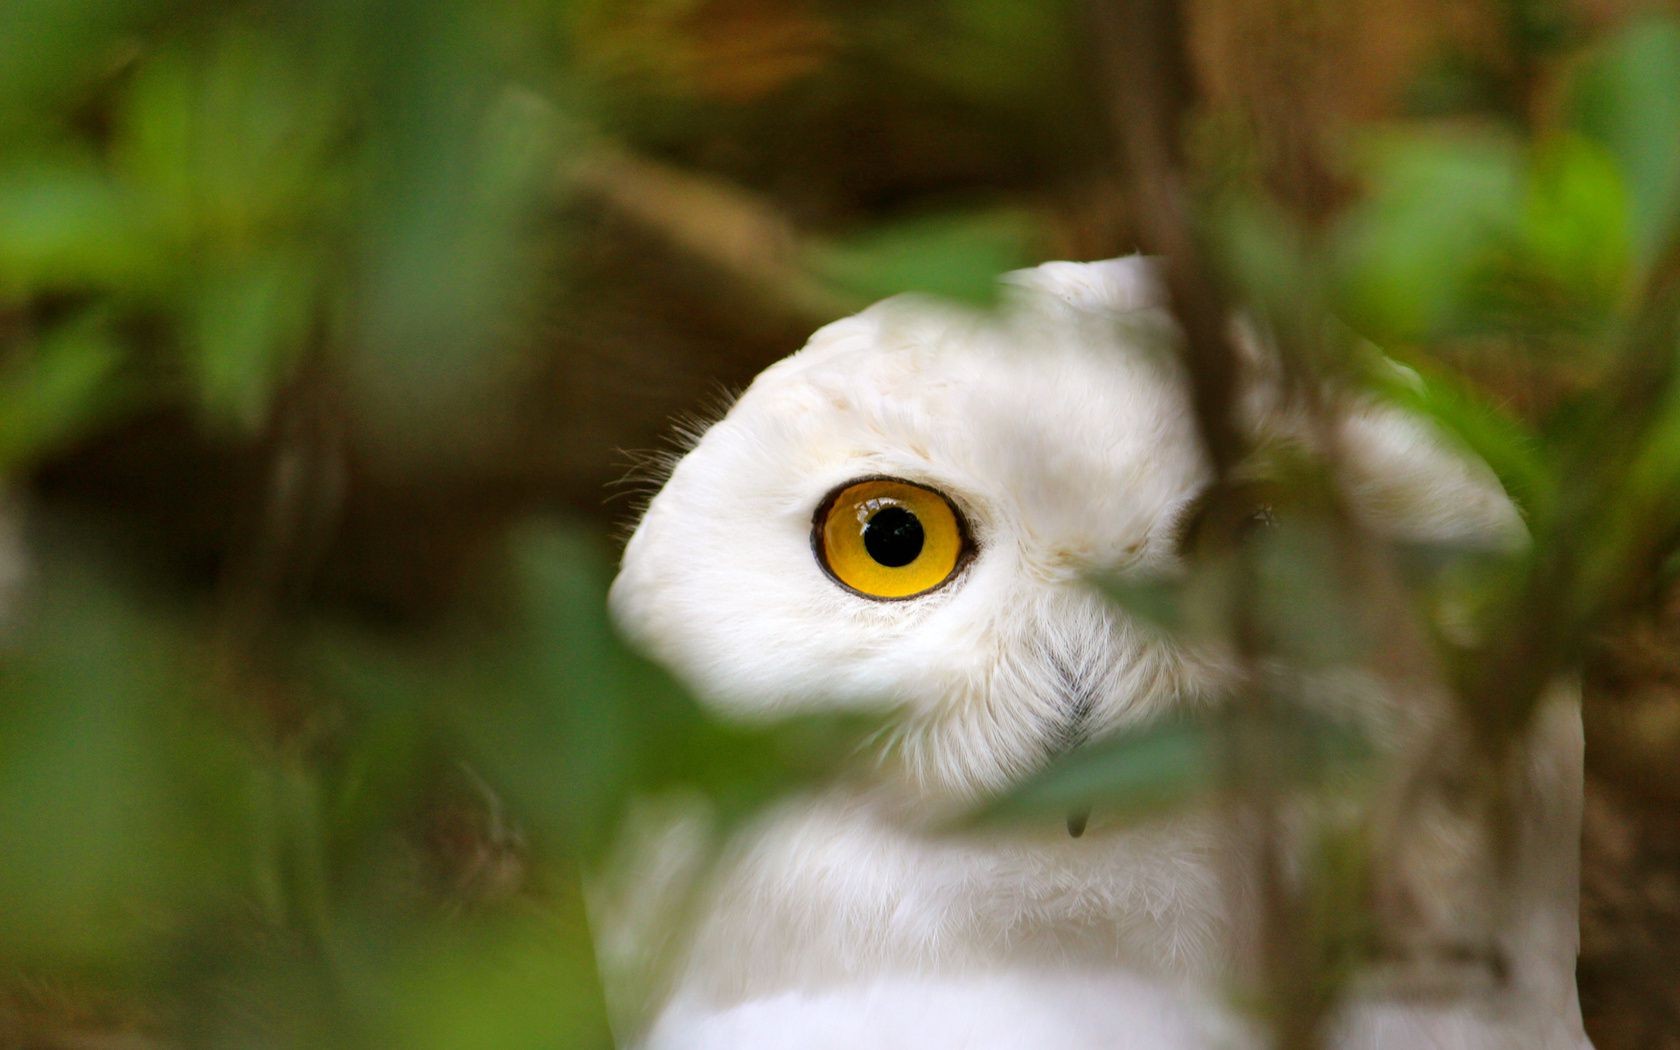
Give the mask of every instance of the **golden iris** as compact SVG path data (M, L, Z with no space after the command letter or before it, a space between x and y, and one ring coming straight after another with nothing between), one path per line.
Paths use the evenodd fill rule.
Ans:
M840 486L821 503L815 516L813 541L821 564L836 581L863 596L880 599L907 598L930 591L953 577L969 546L965 527L959 512L944 495L928 487L892 478L865 478Z

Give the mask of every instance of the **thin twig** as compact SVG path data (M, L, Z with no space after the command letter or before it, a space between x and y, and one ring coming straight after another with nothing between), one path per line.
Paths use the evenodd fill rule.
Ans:
M700 261L754 294L767 306L790 315L805 326L821 324L866 305L844 297L810 277L803 263L811 243L777 208L747 191L661 162L605 141L594 144L580 160L568 165L562 173L566 185L670 244L678 252Z

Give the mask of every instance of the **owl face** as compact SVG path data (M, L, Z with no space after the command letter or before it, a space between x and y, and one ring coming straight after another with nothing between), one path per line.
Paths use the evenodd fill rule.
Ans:
M1093 572L1146 575L1172 571L1185 512L1209 482L1172 341L1146 262L1132 259L1099 264L1054 264L1011 277L1009 303L986 317L915 299L893 299L819 331L802 351L766 370L678 464L631 537L611 597L612 612L629 637L723 712L750 718L821 707L891 706L900 713L880 757L920 794L968 798L998 789L1081 741L1187 700L1199 690L1194 660L1104 603L1085 582ZM1393 490L1419 471L1406 447L1435 444L1404 426L1362 454L1368 498L1404 506ZM1496 519L1503 497L1481 493L1475 505ZM1489 482L1446 470L1459 490ZM1430 485L1443 484L1441 469L1421 473Z

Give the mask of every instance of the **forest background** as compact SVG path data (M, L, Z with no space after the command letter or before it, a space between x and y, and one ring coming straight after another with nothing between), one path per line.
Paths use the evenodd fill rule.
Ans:
M1580 980L1589 1029L1601 1049L1680 1047L1680 389L1675 386L1680 274L1680 12L1638 0L1090 0L398 0L213 3L188 0L8 0L0 9L0 1047L606 1046L606 1007L582 903L582 874L602 865L627 798L673 788L704 793L727 821L834 758L826 726L720 726L611 637L601 598L649 453L671 447L672 420L714 407L821 324L888 293L917 289L987 308L996 273L1018 266L1180 246L1206 284L1278 321L1310 308L1415 369L1417 384L1376 391L1426 415L1490 461L1529 518L1535 553L1470 581L1493 626L1474 666L1585 675L1588 764ZM1524 712L1519 682L1476 701L1489 740L1514 734ZM1380 387L1339 340L1310 336L1306 367Z

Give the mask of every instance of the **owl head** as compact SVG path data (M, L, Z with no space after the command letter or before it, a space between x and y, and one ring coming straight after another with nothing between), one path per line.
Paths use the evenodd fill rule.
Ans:
M896 297L819 330L802 350L767 369L679 461L635 528L611 593L612 614L630 639L730 717L756 718L822 707L888 706L895 712L879 756L909 790L928 796L969 799L999 789L1083 741L1196 700L1207 686L1203 662L1103 600L1089 585L1094 574L1144 578L1176 572L1186 528L1211 477L1197 434L1172 326L1150 262L1129 258L1090 264L1055 263L1005 276L1002 306L984 314L916 297ZM1520 536L1516 514L1489 472L1412 419L1352 400L1337 411L1346 493L1374 530L1435 540ZM1244 379L1246 412L1256 437L1289 438L1300 430L1258 367Z

